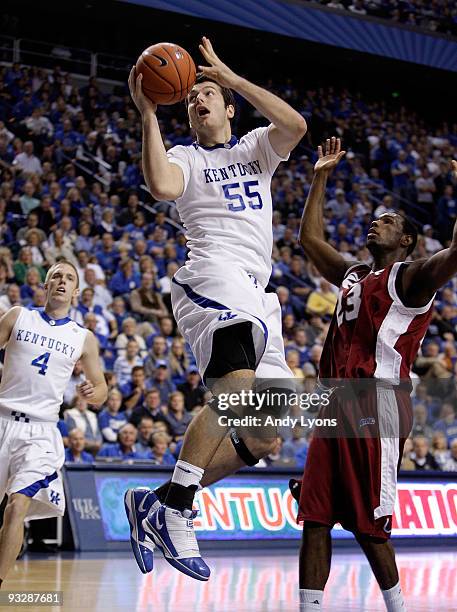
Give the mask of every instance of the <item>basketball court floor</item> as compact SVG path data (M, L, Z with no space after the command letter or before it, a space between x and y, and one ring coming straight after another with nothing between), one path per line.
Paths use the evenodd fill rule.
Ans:
M127 553L79 554L62 553L54 556L29 555L17 563L4 585L4 591L35 591L54 590L63 591L63 607L39 607L41 611L78 611L111 612L119 610L141 612L298 612L297 595L297 552L242 551L231 554L209 552L204 554L212 569L210 582L200 583L179 573L158 556L154 573L143 576L132 559ZM457 611L457 549L436 548L420 551L400 550L397 555L402 585L409 612L422 611ZM337 549L334 553L331 573L324 600L324 609L332 612L385 610L380 592L365 559L360 553ZM24 611L23 607L4 606L0 609Z

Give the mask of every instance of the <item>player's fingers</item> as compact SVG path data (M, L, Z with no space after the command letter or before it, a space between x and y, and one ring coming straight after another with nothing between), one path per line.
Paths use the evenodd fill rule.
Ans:
M335 153L336 145L336 138L333 136L331 139L331 153L333 154Z
M330 154L330 139L327 139L326 142L325 154L327 155Z
M320 158L324 157L323 156L322 146L320 144L318 147L318 157Z
M335 150L335 154L339 154L339 153L341 149L341 139L337 138L336 141Z
M205 60L209 63L211 63L211 57L209 53L205 47L201 44L200 46L199 44L199 49Z
M340 151L338 154L338 155L336 159L337 163L343 158L346 153L346 151Z
M139 93L141 96L142 92L142 81L143 77L142 73L139 73L136 79L135 87L137 96Z

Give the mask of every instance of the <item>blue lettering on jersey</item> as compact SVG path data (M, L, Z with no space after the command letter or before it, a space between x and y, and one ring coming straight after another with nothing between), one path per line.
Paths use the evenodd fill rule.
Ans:
M40 339L39 345L51 350L54 349L54 350L72 358L76 348L59 340L38 334L22 329L18 329L16 337L16 341L29 342L36 345Z
M262 174L262 170L258 160L253 160L246 164L238 162L235 164L231 164L226 167L214 168L207 168L203 169L205 183L213 183L237 177L242 177L248 175L253 175Z

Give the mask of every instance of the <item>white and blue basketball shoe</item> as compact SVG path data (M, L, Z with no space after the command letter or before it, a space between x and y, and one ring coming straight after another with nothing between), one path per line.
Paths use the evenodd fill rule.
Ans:
M161 504L157 496L154 491L147 488L136 488L127 490L124 497L124 503L130 529L130 540L132 549L137 563L142 573L149 573L153 568L153 556L155 545L153 540L145 534L142 526L142 522L147 516L149 512L158 509Z
M143 521L143 529L146 535L153 539L156 545L162 552L166 560L174 567L185 574L198 580L207 581L210 576L210 570L201 557L194 530L193 521L196 515L196 511L186 510L182 512L162 504L158 509L152 510Z

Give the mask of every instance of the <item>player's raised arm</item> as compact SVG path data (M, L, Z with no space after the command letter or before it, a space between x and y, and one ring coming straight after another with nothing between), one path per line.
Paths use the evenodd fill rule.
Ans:
M209 39L203 36L200 50L204 58L211 65L207 66L199 66L199 70L209 78L213 79L222 86L232 89L242 96L272 123L269 132L269 138L271 145L278 156L285 157L298 143L306 133L307 127L305 119L287 103L272 93L252 83L236 74L226 65L222 62L216 54Z
M106 400L108 391L105 379L100 365L98 345L95 337L93 333L88 331L85 341L81 361L84 373L86 377L86 381L77 386L78 393L91 404L97 406L101 405Z
M325 279L339 287L347 270L353 264L346 261L325 239L323 215L325 192L329 173L333 170L346 152L341 150L341 140L333 137L325 142L325 155L321 146L317 147L319 158L315 165L312 184L307 198L302 217L299 234L300 243L307 256Z
M156 115L157 105L147 98L142 91L142 74L137 75L134 66L130 73L128 82L131 96L141 115L143 127L142 157L144 178L151 193L156 200L173 200L182 195L184 187L184 178L182 169L177 165L169 162Z

